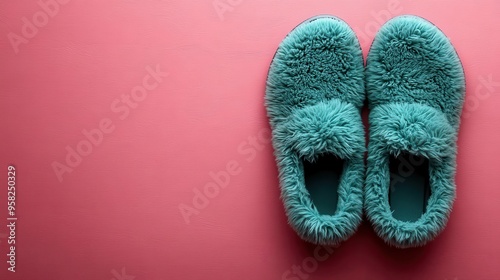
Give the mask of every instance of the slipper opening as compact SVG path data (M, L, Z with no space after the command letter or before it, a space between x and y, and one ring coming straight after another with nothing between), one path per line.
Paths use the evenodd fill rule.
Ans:
M390 169L390 177L389 202L393 217L399 220L409 222L415 222L425 213L428 200L430 196L429 169L429 163L427 158L406 153L396 156L391 156L389 165Z
M343 160L332 154L322 154L312 162L302 159L303 167L304 165L305 186L309 193L313 203L320 214L329 215L333 215L337 211L338 197L338 189L341 175L343 170L344 160Z

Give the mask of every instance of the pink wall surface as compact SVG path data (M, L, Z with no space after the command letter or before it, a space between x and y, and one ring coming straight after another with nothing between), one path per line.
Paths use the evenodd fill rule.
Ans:
M220 0L192 1L168 0L42 0L38 1L3 1L0 5L0 205L0 279L81 279L132 280L191 279L500 279L500 57L500 2L495 0L431 1L389 0L278 1ZM363 222L357 234L337 248L329 250L302 242L287 224L279 193L276 167L269 139L269 127L263 102L268 67L279 43L290 30L305 19L318 14L332 14L347 21L357 33L365 55L377 30L387 19L400 14L415 14L430 20L448 35L460 55L466 72L467 94L458 144L457 200L447 228L436 240L423 248L402 250L388 247L376 236L368 222ZM16 203L13 215L8 215L8 165L15 165ZM15 273L8 272L11 234L8 217L15 217ZM201 198L199 193L206 189L210 197Z

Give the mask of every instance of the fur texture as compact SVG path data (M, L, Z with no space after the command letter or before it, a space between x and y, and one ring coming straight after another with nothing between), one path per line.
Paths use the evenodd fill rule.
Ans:
M355 34L346 23L337 18L323 16L311 19L296 27L281 43L275 55L269 71L266 92L266 106L273 134L273 145L279 172L281 195L285 208L289 223L302 239L316 244L335 245L351 236L361 222L362 214L362 191L364 172L364 160L365 142L364 131L360 115L360 108L364 102L363 60L361 50ZM332 215L321 215L315 207L305 186L302 159L313 161L322 153L331 153L344 160L344 170L340 180L338 191L339 197L336 214Z
M450 214L455 196L456 144L458 130L465 91L465 80L461 63L451 43L439 29L427 21L415 16L402 16L393 19L386 23L377 34L368 55L366 71L366 84L371 111L369 116L370 130L365 191L365 210L378 235L391 245L402 248L421 246L436 237L445 227ZM393 218L388 200L390 179L389 168L389 157L403 152L423 156L429 160L429 170L431 194L424 214L415 222L401 221Z

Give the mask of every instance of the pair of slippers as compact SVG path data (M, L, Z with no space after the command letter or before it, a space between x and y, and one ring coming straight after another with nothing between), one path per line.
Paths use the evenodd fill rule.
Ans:
M445 35L431 23L419 17L406 15L393 18L381 27L372 44L364 67L361 48L353 30L341 19L330 16L320 16L309 19L292 30L281 43L270 66L266 90L266 106L272 130L274 150L279 172L282 199L290 225L302 239L317 244L334 246L352 236L362 220L363 210L379 236L389 244L401 248L421 246L436 237L445 227L455 198L456 142L465 91L465 80L462 65L455 50ZM369 106L369 143L365 165L365 135L361 112L366 98Z

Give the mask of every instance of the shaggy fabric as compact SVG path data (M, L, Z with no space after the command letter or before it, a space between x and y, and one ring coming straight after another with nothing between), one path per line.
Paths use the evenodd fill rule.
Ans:
M434 238L445 228L455 196L456 144L458 130L465 91L465 80L461 63L451 43L439 29L427 21L416 16L402 16L393 19L386 23L377 34L368 55L366 70L366 83L370 112L370 140L368 148L367 170L365 188L365 210L378 235L391 245L402 248L421 246ZM431 192L425 213L415 222L397 220L392 215L388 199L390 182L389 159L404 152L425 157L429 162L429 176Z
M302 239L316 244L335 245L351 236L361 222L362 216L365 137L359 110L364 101L363 60L359 43L354 33L346 23L337 18L323 16L311 19L303 23L290 32L280 45L271 64L268 76L266 92L266 106L273 134L273 145L279 172L281 195L289 223ZM318 212L305 186L303 160L313 161L325 153L331 153L344 160L344 168L339 181L337 210L334 215L323 215Z

